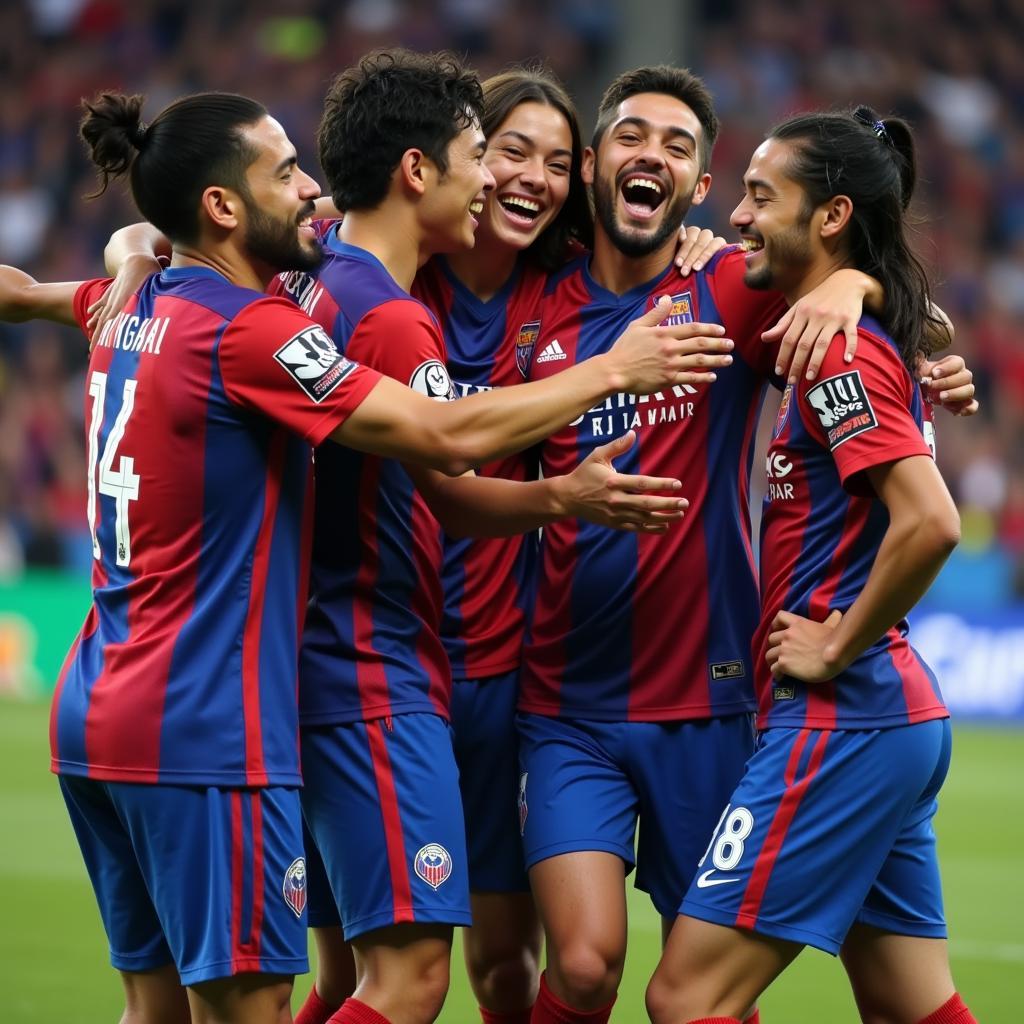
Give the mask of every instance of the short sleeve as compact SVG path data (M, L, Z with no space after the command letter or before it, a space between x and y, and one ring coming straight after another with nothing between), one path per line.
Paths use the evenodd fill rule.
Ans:
M437 323L423 304L411 298L395 298L382 303L365 313L358 322L345 347L346 354L364 366L371 367L430 398L441 401L455 399L455 393L446 365L446 350Z
M73 314L78 325L84 333L88 336L87 324L89 307L97 300L102 297L113 282L112 278L90 280L83 282L76 291L73 300Z
M774 326L787 310L785 299L779 292L754 289L744 283L745 265L744 254L740 250L729 248L716 255L706 271L708 284L727 336L735 342L736 348L746 362L760 374L767 376L773 369L778 347L762 342L761 334Z
M857 353L853 363L844 362L845 338L839 333L830 346L816 381L801 381L798 387L801 416L811 432L833 455L843 486L854 494L864 494L866 485L857 476L869 468L916 455L931 456L931 450L912 411L914 383L895 350L888 344L864 330L859 330Z
M269 417L316 446L321 443L354 411L376 384L379 374L341 355L330 336L286 299L268 298L251 303L226 327L218 348L218 358L225 391L231 401Z

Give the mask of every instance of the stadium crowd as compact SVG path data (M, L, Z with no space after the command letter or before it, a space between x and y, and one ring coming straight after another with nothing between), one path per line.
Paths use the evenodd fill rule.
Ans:
M983 414L941 433L939 462L963 513L964 539L932 596L990 607L1024 596L1024 448L1019 444L1024 418L1024 4L1019 0L911 0L899 5L849 5L836 0L705 0L692 10L699 30L679 47L711 87L723 125L712 168L717 184L699 219L725 234L746 159L769 125L792 110L860 102L905 116L914 124L922 159L920 251L933 271L937 298L956 324L956 348L975 370ZM82 203L94 177L73 131L79 97L110 86L147 93L153 111L181 92L210 88L239 91L263 99L288 128L304 166L313 169L312 145L322 94L330 74L373 46L398 43L424 50L447 46L466 53L484 74L541 53L572 90L582 92L612 46L618 18L611 2L492 0L357 0L338 5L310 1L190 4L169 0L25 0L4 5L0 18L0 262L17 264L46 280L86 278L98 273L102 248L113 228L136 218L128 199L115 190L100 203ZM27 565L86 570L91 556L85 516L81 373L86 359L78 333L37 323L30 330L0 327L0 577L16 575Z

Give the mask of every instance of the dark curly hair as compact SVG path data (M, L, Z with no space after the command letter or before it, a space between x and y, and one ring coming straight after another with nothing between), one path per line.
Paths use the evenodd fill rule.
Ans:
M480 121L483 107L482 91L477 76L450 53L418 54L399 48L373 51L334 79L327 93L317 137L320 162L335 205L340 211L374 209L386 196L393 173L407 149L420 149L444 173L448 170L447 151L451 142L462 130Z

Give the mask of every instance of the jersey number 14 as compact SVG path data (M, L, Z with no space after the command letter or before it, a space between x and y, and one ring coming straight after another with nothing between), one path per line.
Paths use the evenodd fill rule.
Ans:
M115 499L115 521L116 565L127 568L131 559L131 542L129 522L130 502L138 500L140 476L134 472L134 457L121 454L115 471L114 462L129 419L133 411L137 381L129 378L124 381L121 406L105 443L102 457L98 459L98 440L103 417L108 374L94 370L89 379L88 392L92 399L92 405L88 438L88 520L92 539L93 557L99 559L101 554L97 533L97 488L98 493ZM97 460L99 465L97 478Z

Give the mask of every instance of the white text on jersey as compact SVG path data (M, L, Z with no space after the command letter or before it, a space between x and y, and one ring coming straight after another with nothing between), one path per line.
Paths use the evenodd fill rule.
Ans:
M170 317L143 318L136 315L121 312L106 324L96 342L96 346L143 353L160 354L162 341L170 322Z

